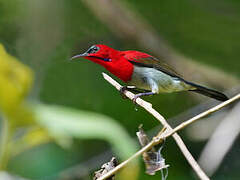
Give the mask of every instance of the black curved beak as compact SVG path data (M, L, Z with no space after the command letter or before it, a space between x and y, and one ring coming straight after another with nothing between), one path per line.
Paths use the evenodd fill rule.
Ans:
M72 59L69 60L73 60L81 57L92 57L103 61L109 62L113 61L111 59L98 57L96 56L90 56L92 55L89 56L89 54L85 52L85 53L77 55L76 55L70 58Z
M82 54L76 55L72 57L71 58L70 60L76 59L82 57L87 57L88 55L88 53L84 53Z

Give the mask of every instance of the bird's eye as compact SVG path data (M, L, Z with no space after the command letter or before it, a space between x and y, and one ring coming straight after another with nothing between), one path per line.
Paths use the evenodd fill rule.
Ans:
M87 53L92 54L97 52L100 48L96 46L91 46L93 47L90 47L88 51L87 52Z

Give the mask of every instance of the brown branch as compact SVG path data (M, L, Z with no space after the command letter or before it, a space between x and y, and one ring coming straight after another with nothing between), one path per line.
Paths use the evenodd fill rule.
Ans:
M226 101L206 111L190 119L189 120L182 123L174 129L178 130L177 131L191 124L197 120L210 114L219 110L229 104L239 99L240 98L240 94L237 94L237 95Z
M209 179L207 176L200 167L196 161L188 150L186 146L180 136L176 133L175 133L172 135L180 149L189 163L192 167L199 177L199 178L203 180L207 180ZM172 131L172 129L170 125L167 122L164 117L159 114L155 109L153 109L151 104L145 101L140 98L137 98L136 101L137 104L142 107L155 117L158 121L159 120L162 125L167 128L167 131ZM117 89L120 90L121 87L123 87L109 76L107 74L103 73L104 79L108 81L111 84ZM126 91L125 94L128 98L132 100L133 99L135 95L132 93L128 91Z
M240 99L240 94L239 94L224 102L198 115L182 123L175 128L173 130L168 124L164 118L157 112L153 109L151 104L139 98L136 101L136 103L145 109L152 114L163 124L166 129L166 130L154 137L151 142L144 147L129 158L107 173L102 176L97 180L103 180L109 177L114 174L129 163L130 161L151 149L154 146L162 142L162 140L170 136L173 136L179 147L188 161L189 163L197 174L199 178L205 180L205 179L209 179L206 175L201 169L190 153L180 137L176 132L180 130L198 120L214 112L219 110L229 104L239 99ZM122 86L105 73L103 73L104 79L108 81L111 84L117 89L118 89L119 91ZM123 92L128 98L132 100L134 98L134 94L128 91Z

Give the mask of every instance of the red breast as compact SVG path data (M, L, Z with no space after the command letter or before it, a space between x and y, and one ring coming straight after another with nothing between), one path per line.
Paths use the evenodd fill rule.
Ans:
M133 64L132 64L127 60L123 57L120 57L120 59L116 60L115 61L113 57L112 63L107 64L105 67L107 70L116 76L123 81L126 82L130 80L131 80L131 79L133 72L134 68Z
M126 82L130 80L133 73L134 66L125 58L123 53L121 51L113 50L115 51L109 50L108 51L108 55L106 56L102 56L100 57L106 58L106 57L110 59L112 61L108 62L102 61L98 59L89 57L84 57L106 68L109 72L113 74L123 81Z

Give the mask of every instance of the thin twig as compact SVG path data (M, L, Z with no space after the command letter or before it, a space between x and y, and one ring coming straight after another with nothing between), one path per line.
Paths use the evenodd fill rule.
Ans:
M60 179L63 180L76 177L81 179L82 178L88 175L89 171L97 169L100 165L95 163L98 162L102 162L107 159L111 158L111 150L106 150L108 151L103 152L98 155L91 158L85 162L75 165L64 170L60 173ZM174 122L173 124L178 125L180 121L185 120L183 119L188 119L192 116L195 116L197 112L203 110L203 107L207 107L204 109L211 108L215 103L215 101L209 98L210 99L207 99L202 103L194 107L192 107L186 111L181 113L178 115L167 120ZM232 90L226 92L229 92L226 94L235 94L240 91L240 87ZM151 134L156 131L157 127L159 130L159 126L156 126L156 127L149 131L147 131ZM220 119L225 117L226 116L221 115ZM206 167L202 164L203 167L206 172ZM203 122L208 126L208 122ZM199 158L198 162L201 166L200 160ZM229 112L227 112L221 111L224 113L224 114ZM49 180L49 177L45 178ZM212 119L213 114L210 118ZM217 118L219 117L215 117L213 118Z
M141 149L129 158L123 162L107 173L102 176L103 177L98 178L98 180L103 180L109 177L117 172L124 167L131 161L135 158L139 156L150 149L154 146L156 142L153 139L150 143Z
M209 180L209 178L208 177L200 167L187 148L180 136L176 133L175 133L172 135L180 149L190 165L191 165L193 169L201 180ZM169 124L167 122L163 116L158 113L155 109L153 109L151 104L145 101L140 98L137 98L136 101L137 104L142 107L155 117L158 121L159 120L162 125L168 129L166 130L171 132L173 130ZM108 81L111 84L117 89L120 90L122 86L117 82L109 76L107 74L103 73L103 75L104 79ZM133 100L134 96L135 96L132 92L128 91L125 91L124 93L129 99Z
M130 161L139 156L145 152L149 150L154 146L160 143L166 138L173 135L173 134L189 125L198 120L208 115L221 109L231 103L239 99L240 99L240 94L238 94L230 99L210 109L188 120L182 123L176 127L172 130L164 131L162 132L152 139L152 141L137 152L129 158L110 171L102 176L102 177L97 180L103 180L109 177L113 174L114 174L129 163Z
M176 131L178 131L189 125L198 120L208 115L221 109L231 103L239 99L240 99L240 93L236 95L230 99L206 111L201 113L190 119L182 123L175 128L173 129ZM171 132L171 134L170 135L174 133L175 132Z
M139 156L143 153L147 151L157 144L159 144L164 139L172 135L183 153L185 157L193 168L195 172L196 172L200 179L209 179L206 175L201 169L188 150L180 137L176 132L180 130L194 122L214 112L219 110L229 104L239 99L240 97L240 93L232 98L196 116L182 123L175 128L173 130L168 124L164 118L158 113L157 114L155 110L153 111L149 108L152 108L151 104L139 98L136 101L136 103L144 108L156 117L167 129L167 130L155 137L153 139L150 143L141 149L129 158L117 166L117 167L110 171L100 178L97 180L103 180L114 174L129 163L130 161ZM121 85L114 80L109 76L107 74L103 73L104 79L114 86L120 91ZM134 94L128 91L125 91L125 95L129 98L132 99L134 96ZM192 158L193 160L195 162L192 162ZM174 136L176 136L177 135L176 139ZM194 165L197 164L197 166Z

